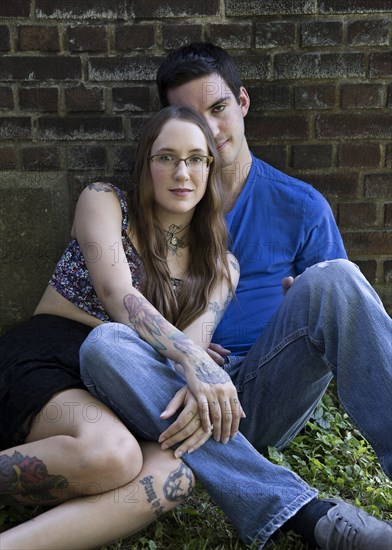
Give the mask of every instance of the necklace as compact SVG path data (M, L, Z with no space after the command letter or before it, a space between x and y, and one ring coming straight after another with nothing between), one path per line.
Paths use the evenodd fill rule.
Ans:
M178 226L175 224L171 224L168 229L163 231L167 234L167 240L169 248L174 256L177 252L177 248L185 248L187 244L184 236L180 238L179 234L183 232L188 226L189 228L190 223L185 226L186 227Z

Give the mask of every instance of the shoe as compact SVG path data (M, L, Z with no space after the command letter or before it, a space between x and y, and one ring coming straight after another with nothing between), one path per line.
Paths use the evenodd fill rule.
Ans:
M392 550L392 525L370 515L363 510L338 499L324 499L327 501L335 504L323 517L319 519L315 527L315 538L320 549L325 550Z

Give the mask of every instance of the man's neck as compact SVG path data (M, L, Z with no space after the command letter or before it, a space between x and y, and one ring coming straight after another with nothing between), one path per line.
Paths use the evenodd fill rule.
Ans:
M238 198L246 182L252 163L252 158L248 149L247 154L242 155L242 159L237 158L236 162L222 169L222 181L224 192L224 208L227 213L232 209Z

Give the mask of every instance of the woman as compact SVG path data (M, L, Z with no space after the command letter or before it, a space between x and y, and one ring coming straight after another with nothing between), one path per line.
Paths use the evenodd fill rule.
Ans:
M1 534L1 549L92 548L136 531L175 505L190 492L193 480L191 471L169 451L163 451L154 443L138 443L108 408L89 394L80 382L79 348L92 328L111 320L127 324L174 362L178 370L184 373L193 396L202 407L216 399L222 389L231 400L237 401L236 391L225 373L213 386L206 380L211 372L222 372L204 350L210 342L203 334L205 324L214 325L228 303L239 278L236 260L226 251L226 233L221 205L218 156L212 134L202 118L189 109L171 107L158 112L145 127L136 154L135 181L128 194L128 206L120 190L109 184L98 183L89 186L80 194L69 243L32 318L1 339L1 391L2 449L0 459L2 495L24 503L61 504L36 518ZM201 422L196 416L188 423L193 435L176 450L177 456L204 443L211 435L211 422L219 429L217 417L212 410ZM185 480L183 493L174 495L164 491L172 475Z

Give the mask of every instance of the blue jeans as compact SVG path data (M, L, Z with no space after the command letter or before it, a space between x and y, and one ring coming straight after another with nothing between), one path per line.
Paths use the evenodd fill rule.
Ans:
M266 460L249 442L261 450L268 445L285 446L301 428L322 396L332 376L336 377L339 396L350 415L374 447L385 471L392 477L392 375L392 323L378 297L354 265L344 259L318 264L306 270L288 292L281 306L259 339L245 358L233 357L225 366L237 387L247 418L241 421L241 432L225 446L211 439L199 450L182 458L236 527L245 543L256 538L262 544L288 519L318 493L293 473ZM81 348L81 374L89 390L112 407L130 430L144 438L156 440L161 432L172 422L160 420L159 416L175 393L185 382L176 372L171 363L156 352L133 331L124 325L108 324L94 329Z

